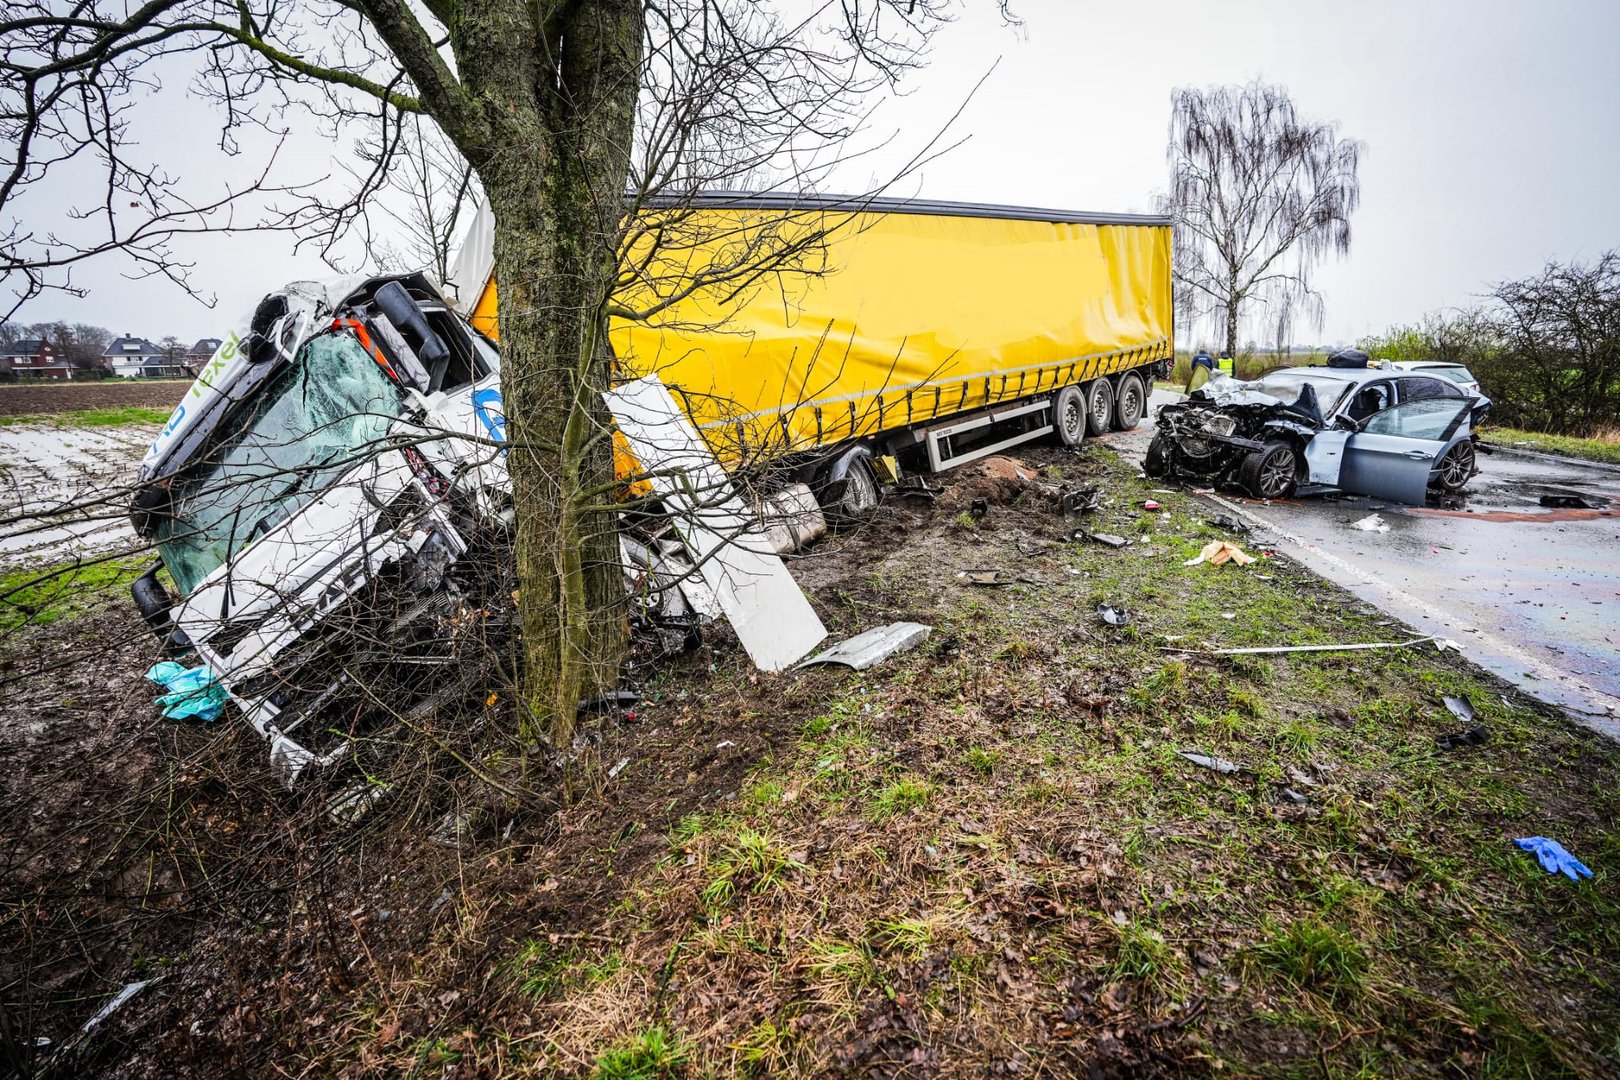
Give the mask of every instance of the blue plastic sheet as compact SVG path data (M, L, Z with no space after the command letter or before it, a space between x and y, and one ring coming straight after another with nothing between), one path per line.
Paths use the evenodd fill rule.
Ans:
M156 699L164 717L172 719L195 718L211 722L220 716L228 699L227 692L207 666L201 665L189 669L174 661L163 661L153 666L145 675L148 680L168 691Z

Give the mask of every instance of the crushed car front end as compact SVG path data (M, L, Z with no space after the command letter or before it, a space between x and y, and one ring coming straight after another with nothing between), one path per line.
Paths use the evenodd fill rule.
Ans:
M1161 407L1156 416L1158 430L1149 447L1143 469L1151 476L1173 478L1216 486L1239 486L1264 499L1291 496L1299 481L1309 443L1324 425L1313 387L1305 385L1293 401L1285 401L1228 378L1220 378L1193 393L1184 401Z

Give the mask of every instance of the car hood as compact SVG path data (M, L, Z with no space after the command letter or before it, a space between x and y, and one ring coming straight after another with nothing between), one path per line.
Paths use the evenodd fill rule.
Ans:
M1324 419L1313 387L1304 384L1296 400L1290 402L1259 389L1259 382L1246 382L1220 375L1189 395L1189 402L1245 411L1273 411L1315 428L1324 426Z

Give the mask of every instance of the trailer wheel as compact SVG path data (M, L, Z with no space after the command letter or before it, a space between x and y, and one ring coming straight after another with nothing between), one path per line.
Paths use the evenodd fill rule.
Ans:
M1088 405L1088 417L1087 430L1091 436L1100 436L1110 431L1114 407L1114 394L1113 387L1106 378L1098 378L1092 382L1086 393Z
M1119 383L1113 413L1114 429L1121 431L1133 430L1138 426L1146 411L1147 396L1143 381L1138 374L1132 372L1125 375Z
M851 462L845 477L842 491L837 499L822 508L831 525L835 527L847 527L858 523L880 504L881 496L874 473L868 461L863 458Z
M1083 442L1088 425L1087 404L1079 389L1074 386L1066 386L1055 395L1052 407L1052 420L1058 442L1064 447L1077 447Z

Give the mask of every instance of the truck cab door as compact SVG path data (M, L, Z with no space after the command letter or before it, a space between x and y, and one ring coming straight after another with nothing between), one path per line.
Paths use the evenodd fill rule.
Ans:
M1450 398L1431 398L1406 401L1371 416L1361 428L1346 439L1338 486L1345 490L1412 505L1424 504L1429 481L1446 449L1460 436L1468 435L1469 401Z

